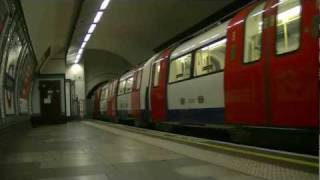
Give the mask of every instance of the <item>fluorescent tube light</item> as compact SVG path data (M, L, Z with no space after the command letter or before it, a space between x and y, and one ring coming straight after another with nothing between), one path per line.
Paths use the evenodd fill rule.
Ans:
M76 58L75 63L78 63L79 62L81 58L81 54L77 54Z
M91 34L93 33L96 27L96 24L91 24L90 29L89 27L88 33Z
M98 11L94 19L94 22L93 23L97 24L100 20L103 14L103 11Z
M100 10L105 10L109 4L110 0L104 0L101 5L100 8Z
M85 48L86 44L86 42L83 42L81 46L82 49Z
M81 49L83 48L79 49L78 54L82 54L83 53L83 49Z
M84 42L90 41L89 40L91 36L91 34L86 34L85 39L84 37Z

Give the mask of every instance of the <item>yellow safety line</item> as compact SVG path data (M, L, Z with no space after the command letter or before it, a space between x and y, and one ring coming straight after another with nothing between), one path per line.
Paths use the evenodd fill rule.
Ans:
M200 145L209 146L207 147L215 148L228 151L240 153L253 156L261 157L265 158L270 159L287 162L296 164L303 165L315 168L319 168L319 164L302 160L294 159L272 155L264 154L256 152L247 151L247 150L236 149L219 145L208 144L200 142L195 142L193 141L180 138L174 138L167 136L164 138L175 140L183 141L188 143L192 143ZM161 136L156 133L148 133L157 136Z
M317 168L319 167L318 163L315 163L302 160L294 159L272 155L265 154L254 152L249 151L245 150L236 149L219 145L208 144L199 142L195 142L189 141L190 142L195 143L197 144L211 147L228 151L240 153L250 155L266 158L272 159L275 160L288 162L303 165ZM181 139L181 141L183 141L188 142L188 140L185 140Z
M288 162L297 164L313 167L319 168L319 164L302 160L294 159L284 157L274 156L276 155L271 155L260 153L248 151L246 150L236 149L219 145L208 144L200 142L195 142L191 140L187 139L179 138L175 138L166 136L165 138L170 139L176 140L177 139L180 141L188 142L189 143L193 143L210 147L224 150L234 152L250 155L266 158L272 159L275 160ZM155 133L150 133L157 136L162 136Z

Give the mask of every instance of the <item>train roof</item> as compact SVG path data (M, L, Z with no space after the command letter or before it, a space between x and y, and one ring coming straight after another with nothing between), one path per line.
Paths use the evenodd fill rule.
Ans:
M131 70L125 73L126 74L121 75L120 80L120 81L125 79L131 76L133 76L134 70Z
M230 21L230 20L216 26L201 34L196 36L193 38L181 44L173 51L171 55L171 59L173 59L187 53L192 51L203 46L207 44L209 44L226 36L227 31L227 27Z
M160 53L155 53L157 54L152 55L152 57L151 57L146 61L143 63L143 69L144 67L147 63L151 63L155 61L156 59L157 61L158 56L159 58Z

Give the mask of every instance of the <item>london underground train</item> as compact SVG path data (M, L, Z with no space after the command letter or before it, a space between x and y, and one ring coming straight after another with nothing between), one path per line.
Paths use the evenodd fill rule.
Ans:
M207 29L187 40L170 47L155 55L139 67L110 82L96 91L107 91L106 101L100 97L100 92L96 94L96 99L100 99L99 106L107 109L101 109L105 116L113 120L131 120L138 125L150 123L156 124L160 123L180 125L218 125L222 127L255 127L261 129L271 128L281 130L305 130L318 131L319 121L319 3L315 0L267 0L250 4L239 11L232 18ZM101 103L108 105L102 107Z

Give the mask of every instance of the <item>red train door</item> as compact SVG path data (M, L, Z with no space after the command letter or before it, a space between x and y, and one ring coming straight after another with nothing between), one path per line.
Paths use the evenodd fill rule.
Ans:
M272 125L279 126L302 127L317 127L319 118L319 76L318 72L319 68L319 47L317 33L318 29L318 25L315 20L318 14L316 0L293 0L280 3L276 0L273 5L274 9L269 17L273 19L273 25L269 30L272 37L273 43L269 43L271 52L270 55L270 101L271 119Z
M139 70L135 71L134 76L133 90L131 95L132 97L131 101L131 105L132 109L130 113L134 119L135 118L137 121L140 117L140 89L142 73L142 69L137 69Z
M115 81L112 81L110 88L110 97L108 99L108 117L112 119L114 122L116 119L116 104L117 94L117 90L118 80L113 80Z
M113 91L114 91L113 88L114 84L115 83L111 82L109 88L108 94L107 105L107 114L108 118L111 118L112 116L112 105Z
M152 65L152 78L150 92L151 109L151 113L152 121L155 122L161 122L165 121L167 115L166 98L167 75L170 51L171 50L165 50Z
M226 123L256 125L261 125L266 123L266 103L265 64L265 60L262 55L262 26L263 14L266 3L256 3L244 9L233 18L229 24L227 35L226 61L224 82L225 86L225 119Z
M101 91L101 87L100 87L96 90L95 94L94 103L94 118L98 118L100 114L100 99Z
M230 123L241 124L260 125L284 127L317 127L319 118L319 81L318 77L319 63L319 47L317 33L318 29L316 21L317 9L316 0L305 1L299 0L281 1L274 0L264 3L255 5L246 9L238 14L231 22L228 31L228 40L226 62L225 77L226 121ZM247 57L257 57L255 61L246 62ZM265 4L264 12L261 7L258 7ZM250 16L254 17L251 23Z

